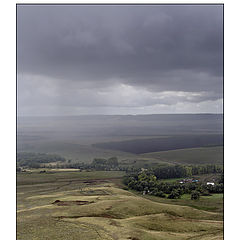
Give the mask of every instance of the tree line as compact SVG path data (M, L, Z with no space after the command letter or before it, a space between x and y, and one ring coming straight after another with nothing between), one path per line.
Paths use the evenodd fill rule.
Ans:
M155 175L150 171L142 171L142 172L131 174L125 177L123 181L126 186L130 189L138 191L143 192L143 193L165 198L166 197L171 199L180 198L184 194L191 194L192 199L196 199L200 197L200 195L209 195L212 193L223 193L224 188L222 178L221 176L218 181L215 185L208 185L205 183L196 183L190 182L182 184L177 182L171 183L167 182L163 182Z
M61 162L65 162L66 160L65 158L60 156L56 154L37 153L28 152L21 152L17 153L17 165L20 167L24 167L39 168L43 162L44 163Z
M190 177L193 175L197 175L215 173L223 173L223 166L219 165L212 164L210 165L186 165L188 166L182 165L177 165L167 166L157 167L152 169L154 175L159 179L179 178Z

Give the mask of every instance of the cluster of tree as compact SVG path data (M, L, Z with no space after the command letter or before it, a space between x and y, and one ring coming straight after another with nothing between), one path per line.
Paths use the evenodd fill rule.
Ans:
M53 168L62 169L67 169L71 168L76 169L85 169L87 165L83 163L55 163L53 166L50 162L50 164L41 164L41 167L44 168L51 168L49 169Z
M223 183L219 183L214 185L208 185L205 183L193 183L191 182L182 184L180 183L175 183L163 182L156 177L151 171L143 171L143 172L132 174L125 177L123 181L125 185L127 185L129 189L133 189L134 190L143 192L143 193L161 197L167 197L171 199L180 198L184 194L193 194L192 200L197 198L193 193L197 192L202 195L208 195L212 193L223 193Z
M71 163L67 162L67 163L58 163L53 166L50 164L41 164L41 167L44 168L56 168L67 169L72 168L81 170L94 171L124 171L127 173L132 173L140 171L140 168L136 168L131 166L113 165L103 164L95 164L90 163L90 164L81 162Z
M224 175L225 174L221 173L219 181L219 183L224 183Z
M18 153L17 154L17 165L21 167L25 167L38 168L40 167L42 163L60 162L64 162L66 161L65 158L62 157L58 155L54 154L37 153L25 152L20 152Z
M121 169L123 168L119 167L118 160L116 157L112 157L108 159L97 159L97 158L92 161L92 163L88 164L89 163L76 162L72 162L72 160L67 160L66 162L62 163L63 162L55 164L54 164L54 168L71 168L83 170L103 170L107 171L114 170L120 170L124 171L126 169ZM52 168L53 166L50 164L41 164L41 167L46 168Z
M212 173L223 173L223 167L219 165L197 165L191 166L177 165L173 165L171 166L167 166L154 168L153 171L154 175L159 179L179 178L189 177L193 175L207 174Z
M223 174L223 166L221 165L211 164L207 164L209 165L194 165L189 167L191 167L192 175L208 174L213 173L219 173Z
M76 169L94 171L92 170L99 171L110 171L114 170L136 172L140 169L127 166L120 166L117 157L112 157L107 159L99 158L95 158L90 164L86 163L78 162L72 162L72 160L71 159L67 160L64 158L58 155L54 154L36 153L26 152L21 152L17 153L17 172L18 172L22 171L20 167L39 168L72 168ZM54 165L50 164L54 162Z
M89 166L89 168L92 168L96 170L119 170L118 166L119 166L118 160L117 157L110 157L112 158L105 159L95 158Z

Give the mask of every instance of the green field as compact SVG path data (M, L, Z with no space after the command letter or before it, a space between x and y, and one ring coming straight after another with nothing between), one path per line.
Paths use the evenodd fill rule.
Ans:
M223 194L212 194L212 196L201 196L201 198L200 199L195 201L191 201L191 197L190 194L183 194L185 195L181 196L181 199L165 199L153 196L148 195L144 196L144 197L153 201L159 202L162 203L175 204L177 205L188 206L201 210L216 212L220 214L221 216L223 213Z
M167 151L155 152L153 152L139 155L142 157L146 157L158 159L159 161L164 162L176 164L223 164L223 147L218 146L220 147L207 147L195 148L185 149Z
M29 173L21 173L17 174L17 239L22 240L37 239L41 240L52 239L86 240L95 239L112 239L153 240L161 239L165 240L198 239L223 239L223 226L221 209L202 209L195 206L191 207L186 205L194 204L198 206L202 204L189 200L187 195L177 201L146 196L127 191L122 189L121 178L125 172L113 171L115 172L87 172L51 171L44 173L40 173L36 170ZM217 201L222 202L222 195L214 195L206 200L204 198L198 201L205 201L205 206L210 208L211 204L216 206Z

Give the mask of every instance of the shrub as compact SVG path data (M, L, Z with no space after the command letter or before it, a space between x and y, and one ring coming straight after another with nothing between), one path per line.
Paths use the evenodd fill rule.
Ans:
M192 191L191 196L191 200L198 200L200 197L200 192L196 191Z

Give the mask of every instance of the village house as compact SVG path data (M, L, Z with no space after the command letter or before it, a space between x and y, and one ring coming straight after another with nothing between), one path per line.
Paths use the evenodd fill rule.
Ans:
M212 182L207 182L207 185L211 185L214 186L216 184Z

